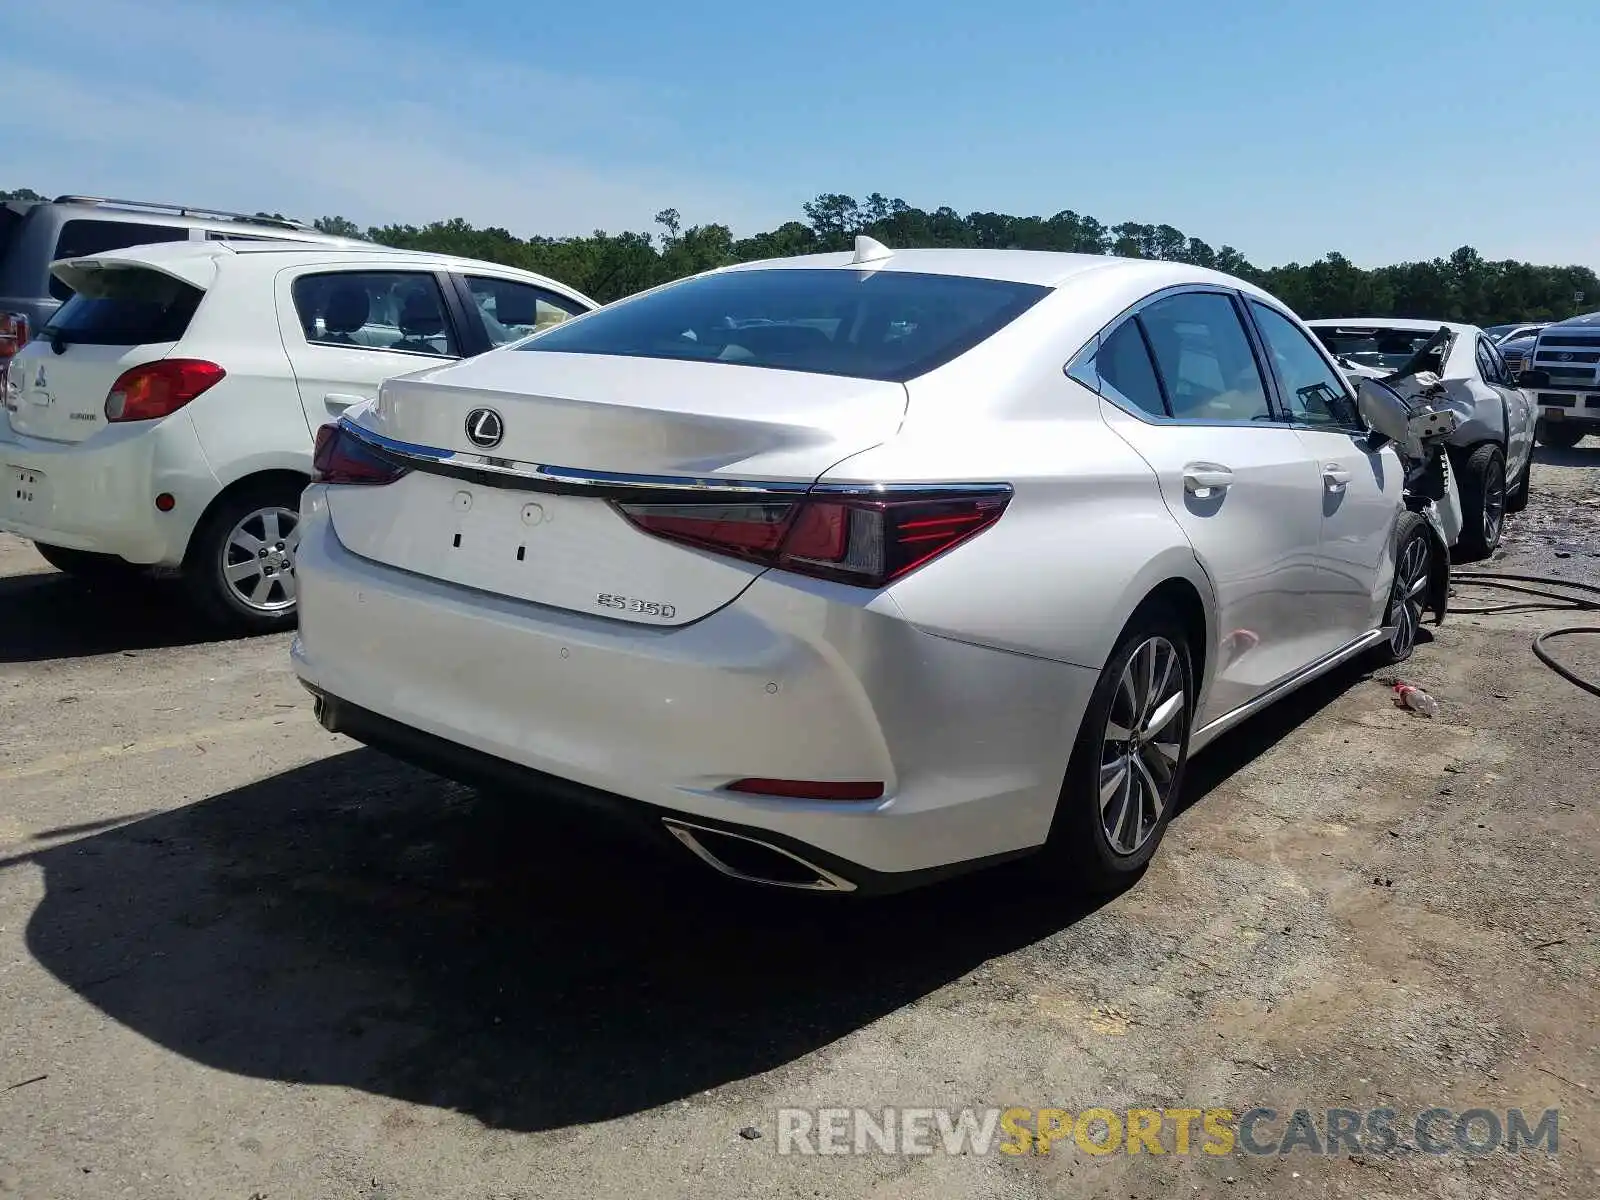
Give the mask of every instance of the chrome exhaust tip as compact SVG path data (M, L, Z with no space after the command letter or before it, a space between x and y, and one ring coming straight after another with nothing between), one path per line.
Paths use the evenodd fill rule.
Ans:
M675 819L664 819L663 823L668 832L697 857L723 875L745 882L798 890L845 892L857 890L855 884L782 848L748 835L696 825Z

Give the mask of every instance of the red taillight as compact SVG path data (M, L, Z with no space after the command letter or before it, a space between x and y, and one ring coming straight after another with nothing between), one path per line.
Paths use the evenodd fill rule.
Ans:
M0 313L0 364L4 363L16 354L28 342L29 330L27 317L23 314Z
M391 483L405 474L406 470L378 452L337 424L325 424L318 429L314 447L312 483L374 485Z
M880 799L885 791L882 781L804 781L756 778L746 778L727 784L726 790L748 794L786 798L846 801L866 801Z
M932 488L880 496L846 497L812 494L791 501L664 504L617 503L617 508L635 526L655 536L814 577L874 588L881 587L955 547L998 520L1010 499L1010 488L998 487L955 491Z
M225 377L225 369L213 362L189 359L163 359L131 368L120 375L111 388L105 403L105 416L112 423L156 419L169 415L202 394Z

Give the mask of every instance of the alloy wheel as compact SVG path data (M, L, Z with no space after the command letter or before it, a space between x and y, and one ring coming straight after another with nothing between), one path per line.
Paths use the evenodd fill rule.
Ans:
M1143 640L1127 661L1113 696L1102 741L1099 787L1101 825L1111 849L1119 855L1134 855L1157 830L1172 799L1188 719L1185 673L1176 648L1167 638L1156 636Z
M280 613L296 604L294 562L299 540L298 513L282 507L272 506L257 509L243 516L234 526L224 543L220 568L224 582L238 603L253 611L261 613Z
M1497 456L1485 479L1482 511L1483 515L1483 538L1485 545L1491 548L1497 544L1505 514L1506 494L1505 466Z
M1412 536L1403 547L1396 568L1389 620L1391 628L1390 647L1393 657L1403 660L1414 648L1421 625L1423 599L1429 584L1430 551L1426 536Z

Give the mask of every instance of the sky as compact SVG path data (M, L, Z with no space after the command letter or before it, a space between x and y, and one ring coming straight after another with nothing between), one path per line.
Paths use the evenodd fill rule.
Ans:
M462 217L526 236L651 229L655 212L676 206L687 224L723 222L741 236L802 216L801 204L821 192L882 193L920 207L1046 215L1068 208L1106 221L1166 222L1265 267L1339 251L1363 266L1438 256L1470 243L1488 258L1600 265L1600 2L1549 0L1527 6L1460 0L1343 0L1331 5L1279 0L1034 0L813 5L642 0L512 3L471 0L269 0L248 5L184 0L78 0L8 5L0 80L9 110L0 120L0 187L121 196L301 216L344 215L363 225Z

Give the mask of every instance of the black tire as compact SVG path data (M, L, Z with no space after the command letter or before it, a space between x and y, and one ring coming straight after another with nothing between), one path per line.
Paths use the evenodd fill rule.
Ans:
M202 520L193 535L182 573L191 599L207 621L218 629L240 634L261 634L289 629L295 624L297 606L292 591L294 538L273 538L268 549L273 557L261 573L273 575L277 581L269 590L267 601L277 607L254 607L238 594L223 573L235 551L228 549L236 527L252 514L270 509L293 517L279 516L280 532L297 530L300 487L286 481L264 480L225 495ZM279 552L283 540L288 540L287 552ZM234 565L250 561L246 556Z
M1196 693L1187 628L1178 615L1165 605L1150 604L1135 614L1119 639L1095 687L1079 730L1058 801L1049 841L1041 865L1057 879L1093 895L1119 891L1136 880L1157 849L1181 795ZM1123 681L1135 656L1152 644L1164 642L1173 652L1172 669L1181 681L1182 704L1174 720L1155 732L1169 735L1158 739L1146 728L1142 743L1115 739L1111 721L1129 721L1130 703ZM1146 778L1166 787L1166 799L1141 841L1130 850L1116 846L1106 823L1116 824L1118 811L1131 820L1133 793ZM1118 787L1106 804L1102 804L1102 785L1115 786L1114 770L1120 748L1126 761L1126 788ZM1171 760L1159 749L1166 744L1177 748ZM1145 764L1142 774L1135 774L1135 755ZM1147 816L1149 808L1141 803L1139 817ZM1162 765L1170 770L1164 780L1159 778ZM1139 732L1131 720L1126 728ZM1162 658L1157 650L1157 672Z
M1504 526L1506 487L1504 455L1497 445L1486 443L1476 447L1458 464L1457 479L1463 522L1457 545L1457 558L1464 563L1487 558L1498 545Z
M1553 448L1570 449L1576 447L1585 435L1586 431L1582 426L1559 422L1552 422L1542 419L1538 423L1536 434L1539 443Z
M146 574L148 568L112 555L72 549L35 542L35 549L48 562L62 572L88 582L124 582L138 580Z
M1402 514L1397 524L1395 539L1395 572L1384 624L1394 631L1389 638L1368 654L1368 665L1375 669L1396 665L1410 658L1415 648L1427 596L1426 588L1431 578L1432 556L1437 550L1426 520L1418 513L1407 511ZM1424 586L1420 594L1416 589L1419 578Z
M1508 489L1506 504L1506 513L1519 513L1527 509L1531 496L1532 447L1523 467L1512 489Z

